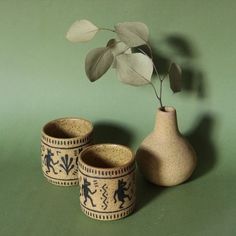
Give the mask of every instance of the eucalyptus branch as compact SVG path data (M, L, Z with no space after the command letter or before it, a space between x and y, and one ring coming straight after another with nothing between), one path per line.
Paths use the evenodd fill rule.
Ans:
M145 79L148 83L149 84L151 85L154 91L156 97L159 101L162 108L163 106L162 105L162 101L160 96L159 96L155 87L153 83L145 78L144 76L143 79Z
M151 81L151 84L154 89L156 95L160 103L161 108L163 108L162 99L162 83L163 81L160 76L155 65L153 61L153 60L152 58L152 62L154 70L158 77L160 81L160 86L159 97L155 87L153 83ZM148 56L142 49L138 48L138 50L144 54L144 55ZM150 49L151 51L151 48Z
M148 82L148 85L149 83L152 87L154 91L156 97L159 101L161 105L162 108L162 103L161 99L158 94L156 89L153 83L145 78L146 77L141 76L142 78ZM127 48L122 52L121 52L115 56L117 56L122 55L124 52L132 48L127 46ZM146 55L146 54L143 50L139 49L142 53ZM117 41L116 44L120 43L121 42L123 41ZM133 69L131 70L134 70L137 74L138 72Z
M162 102L161 97L159 97L156 89L153 83L151 82L149 82L149 83L152 87L158 100L159 100L161 106L162 108Z
M152 58L152 62L154 70L157 75L159 80L161 80L161 78L154 63ZM149 57L147 54L148 53L146 53L141 49L139 48L137 49L145 55Z
M162 99L162 91L163 81L165 77L162 79L159 73L158 72L158 71L155 64L153 60L153 56L152 58L152 62L154 70L156 74L159 79L160 83L159 98L161 108L163 108ZM150 49L150 52L152 52L151 48L148 44L148 48ZM144 53L145 53L143 50L141 51Z
M160 75L154 62L154 57L152 49L148 39L149 33L148 27L143 22L125 22L116 24L113 29L101 27L98 27L88 20L82 19L73 23L66 34L67 39L72 42L87 42L94 38L99 31L109 31L115 33L119 39L119 41L115 39L109 40L106 47L92 49L87 55L85 62L85 69L88 79L93 82L102 77L108 70L111 66L114 60L114 56L116 59L117 67L116 67L121 81L127 84L135 86L141 86L147 84L151 85L155 93L156 98L158 99L162 108L163 108L162 99L162 94L163 82L167 75L169 75L170 83L170 87L174 93L181 90L181 82L182 70L178 64L170 62L168 70L164 75ZM155 85L151 80L154 71L160 82L159 95ZM142 53L132 53L132 51L126 54L125 51L136 47ZM148 48L147 53L138 47L139 47L145 44Z
M166 78L169 73L171 68L172 62L170 62L168 68L167 72L163 75L162 81Z
M147 83L151 85L153 89L157 99L159 100L160 104L162 104L160 96L159 97L156 89L154 85L151 81L147 79L143 76L138 73L134 68L129 68L132 70L136 73L140 75L142 79L145 79L143 80L147 81Z
M161 80L164 81L164 80L167 76L169 73L170 72L166 72L162 77Z

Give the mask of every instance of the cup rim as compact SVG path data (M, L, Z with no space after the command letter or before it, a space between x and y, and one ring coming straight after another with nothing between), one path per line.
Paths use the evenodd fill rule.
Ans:
M76 139L85 137L90 135L93 131L94 127L91 121L80 117L61 117L63 118L58 118L50 121L48 122L44 125L43 126L41 130L41 134L50 138L52 138L56 140L76 140ZM90 126L90 131L83 135L75 136L77 137L65 138L60 138L49 135L45 132L45 128L51 123L58 121L62 121L60 120L78 120L87 122Z
M79 163L81 163L86 166L90 168L97 169L105 171L118 170L116 169L124 168L129 166L133 163L135 162L135 158L134 153L130 148L126 146L121 144L106 143L102 143L100 144L94 144L87 147L80 153L79 158ZM98 146L110 146L121 147L125 149L130 152L131 156L131 159L125 164L118 166L114 167L110 167L106 168L89 165L83 161L82 156L83 155L91 149Z

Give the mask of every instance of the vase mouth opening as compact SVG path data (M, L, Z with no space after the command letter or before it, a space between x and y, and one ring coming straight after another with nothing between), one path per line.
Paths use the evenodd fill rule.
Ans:
M162 112L165 112L170 113L175 112L175 108L170 106L165 106L158 109L158 110Z

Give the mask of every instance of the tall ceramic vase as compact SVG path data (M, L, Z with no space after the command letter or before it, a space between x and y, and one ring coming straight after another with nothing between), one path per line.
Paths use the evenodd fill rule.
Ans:
M136 154L136 159L140 170L147 180L155 184L162 186L172 186L177 185L185 181L190 177L194 170L196 166L196 156L195 152L192 147L188 142L181 134L178 129L177 118L175 109L171 107L165 107L165 110L158 109L156 123L153 132L147 137L144 140L140 146Z

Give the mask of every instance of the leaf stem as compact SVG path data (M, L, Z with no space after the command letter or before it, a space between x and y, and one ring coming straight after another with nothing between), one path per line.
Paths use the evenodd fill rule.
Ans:
M156 89L153 83L152 82L148 83L151 85L155 93L155 94L161 105L162 108L162 104L161 97L159 97Z
M153 88L156 96L160 103L161 108L163 108L162 99L162 83L163 81L160 76L155 65L153 61L153 57L150 45L147 44L148 47L150 51L151 55L151 59L155 73L156 73L160 81L160 93L158 97L158 94L154 85L151 81L150 84ZM148 56L142 49L138 48L138 50L144 54L144 55Z
M157 75L160 81L161 79L161 78L154 63L153 60L152 53L151 56L153 67L155 71L155 72ZM138 50L144 54L144 55L148 56L142 49L138 48ZM151 53L151 49L148 45L148 47Z
M161 78L159 74L155 65L152 51L150 44L147 43L148 48L150 52L150 54L152 61L155 72L157 75L160 81L161 81ZM145 53L143 50L141 51L144 53Z
M159 99L161 107L162 108L163 108L162 99L162 89L163 81L161 78L160 83L160 101Z
M108 31L115 32L115 30L107 28L99 28L99 30L104 30Z
M153 60L153 55L151 47L149 43L147 43L147 46L149 50L151 58L152 58L152 62Z
M163 107L162 104L161 99L158 95L157 91L154 85L151 81L147 79L143 76L138 73L137 71L132 68L131 69L138 74L146 81L147 81L147 83L151 85L155 93L155 94L161 105L161 107Z
M155 87L153 83L145 78L146 77L142 77L147 81L149 82L147 83L151 85L153 89L157 99L159 100L161 107L162 109L163 107L161 97L159 96ZM161 93L161 90L160 91Z

